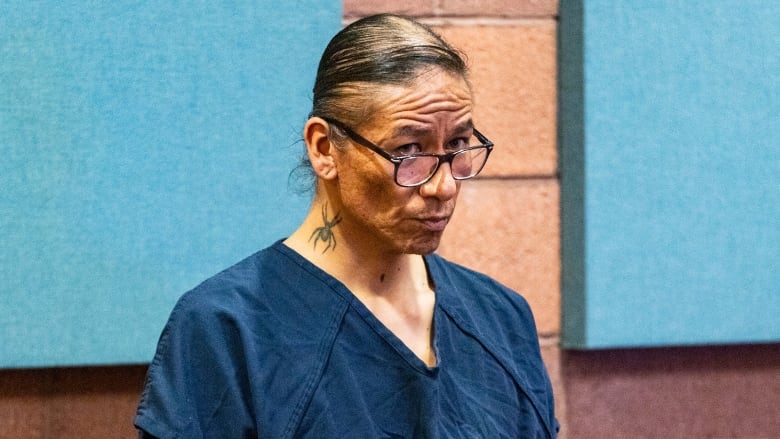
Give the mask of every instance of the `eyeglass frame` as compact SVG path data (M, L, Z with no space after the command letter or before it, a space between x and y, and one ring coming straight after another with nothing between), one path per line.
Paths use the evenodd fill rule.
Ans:
M486 149L486 155L481 167L472 175L468 177L456 177L453 173L452 178L460 181L470 179L476 177L483 169L493 149L494 145L491 141L475 128L473 128L473 134L482 144L461 149L443 154L427 153L418 153L401 156L395 156L360 135L344 123L332 118L320 117L325 121L344 131L347 136L356 143L371 150L392 163L394 167L393 179L398 186L405 187L418 187L423 185L430 181L438 171L443 162L449 163L452 168L452 162L456 156L470 150L481 149ZM420 182L415 184L402 184L398 182L398 169L405 159L414 158L419 157L437 157L437 165L431 174Z

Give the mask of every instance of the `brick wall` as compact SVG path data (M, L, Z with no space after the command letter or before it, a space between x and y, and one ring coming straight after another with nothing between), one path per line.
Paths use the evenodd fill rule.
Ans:
M420 20L432 25L452 44L467 53L475 96L475 123L496 145L490 161L478 179L462 185L457 209L439 251L444 257L484 272L521 293L529 302L535 315L544 357L557 394L563 395L558 344L560 329L560 250L559 182L557 174L556 117L556 28L557 1L451 1L433 1L420 11L398 11L416 14ZM565 415L564 398L556 398L556 414L563 422ZM345 16L351 17L350 0L345 0ZM394 2L375 2L378 11Z
M371 13L392 12L410 15L432 26L452 44L466 53L470 64L476 104L474 117L477 127L497 144L488 164L478 179L463 183L457 209L438 252L443 256L486 273L523 294L534 311L544 355L557 395L563 395L558 344L560 329L560 260L559 181L557 175L556 116L556 41L558 4L556 0L481 1L477 0L435 0L420 2L344 0L344 13L346 22ZM565 417L564 397L556 398L556 415L563 421Z

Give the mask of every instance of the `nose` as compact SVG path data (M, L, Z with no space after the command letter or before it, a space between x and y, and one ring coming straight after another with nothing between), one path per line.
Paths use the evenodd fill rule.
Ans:
M454 179L451 171L451 167L450 163L442 163L439 168L430 180L420 186L420 194L425 197L435 197L441 200L448 200L452 198L457 194L459 182Z

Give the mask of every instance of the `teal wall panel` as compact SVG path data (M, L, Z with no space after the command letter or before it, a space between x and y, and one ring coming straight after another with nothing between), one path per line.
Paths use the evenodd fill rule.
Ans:
M0 3L0 314L0 367L28 367L149 362L165 320L177 297L200 281L291 232L305 213L309 196L296 195L287 181L302 149L301 130L311 105L310 93L320 52L341 23L341 3L334 0L204 2L9 1Z
M682 2L669 0L630 1L587 0L560 2L560 130L563 248L563 344L568 347L585 348L767 342L780 340L780 144L780 2L723 0Z

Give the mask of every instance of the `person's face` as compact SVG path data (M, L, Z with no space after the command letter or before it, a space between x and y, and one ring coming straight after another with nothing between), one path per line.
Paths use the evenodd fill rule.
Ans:
M444 230L454 210L461 182L453 179L449 164L442 164L434 176L422 186L409 188L398 186L393 179L393 164L369 149L351 143L337 153L338 178L336 185L341 204L342 221L339 227L340 234L347 240L359 240L360 245L369 245L375 250L395 253L424 254L433 252L438 246ZM439 70L423 74L411 87L383 86L376 97L379 109L366 124L354 128L356 132L393 155L401 155L420 152L446 153L472 135L472 95L467 83L461 78Z

